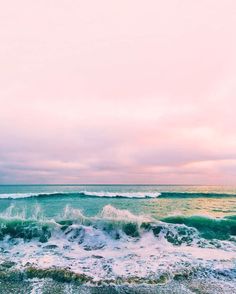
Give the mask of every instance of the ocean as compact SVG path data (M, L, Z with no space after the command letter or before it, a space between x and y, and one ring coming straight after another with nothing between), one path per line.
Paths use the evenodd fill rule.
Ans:
M236 187L216 186L147 185L1 185L0 190L0 293L152 293L236 293Z

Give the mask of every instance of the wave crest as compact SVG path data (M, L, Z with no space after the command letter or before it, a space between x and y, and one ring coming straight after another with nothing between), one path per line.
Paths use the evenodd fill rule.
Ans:
M65 196L69 196L88 197L94 197L115 198L146 198L156 198L158 197L162 194L158 192L103 192L105 191L97 192L88 191L68 192L60 192L54 191L56 192L52 192L44 193L46 192L36 193L18 193L4 194L0 194L0 199L16 199L29 198L36 197Z
M204 246L207 244L219 245L213 240L232 240L236 234L236 221L233 219L217 219L204 218L199 216L193 217L183 217L179 216L166 218L161 221L155 220L148 216L142 215L133 215L130 211L118 209L110 205L104 206L101 212L95 216L91 217L85 216L80 210L67 206L62 214L53 219L49 219L44 216L39 205L35 206L34 213L31 218L27 218L24 209L21 210L16 206L11 205L6 211L0 214L0 239L10 239L21 238L26 241L33 239L41 240L39 242L47 242L52 236L76 241L87 240L87 246L95 241L96 238L103 240L107 238L116 239L122 239L126 242L129 237L141 238L147 233L152 233L154 237L165 240L175 245L188 244L194 244L198 246Z
M27 193L18 193L4 194L0 194L0 199L17 199L37 197L68 197L66 196L75 197L81 197L114 198L128 198L132 199L157 198L216 198L235 197L236 194L228 193L220 193L188 192L118 192L96 191L97 192L91 191L55 191L53 192L43 192L35 193L37 192Z

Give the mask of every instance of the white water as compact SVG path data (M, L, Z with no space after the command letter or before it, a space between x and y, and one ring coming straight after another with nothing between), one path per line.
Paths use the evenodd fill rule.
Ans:
M55 192L57 191L53 192L37 193L31 192L33 193L8 193L0 194L0 199L15 199L28 198L35 197L43 195L49 195L47 196L53 195L55 195L62 192ZM69 192L64 192L67 193Z
M69 191L63 192L56 191L52 192L28 193L9 193L0 194L0 199L17 199L35 197L39 197L43 195L54 196L52 195L63 194L70 194L70 193L74 195L78 194L79 196L86 195L84 196L104 197L108 197L113 198L113 197L134 198L155 198L161 195L161 193L157 192L123 192L125 193L119 192L103 192L105 191L97 192L88 191L68 192Z
M148 197L151 198L155 198L161 195L161 193L157 192L120 192L103 192L105 191L98 192L82 191L80 192L88 196L105 197L116 197L133 198L144 198Z
M115 228L120 235L119 239L115 239L111 233L103 230L99 227L99 221L130 222L135 222L140 223L148 219L146 216L135 216L127 210L120 210L115 208L110 205L106 205L103 209L101 213L95 217L91 218L87 218L78 210L67 206L63 215L63 219L70 218L78 221L68 227L65 231L61 231L59 225L54 222L55 226L52 232L52 235L48 242L42 243L33 238L30 242L25 242L21 239L11 241L8 236L0 243L2 252L0 262L4 260L10 260L16 262L16 268L21 269L28 266L43 268L57 267L67 269L76 273L85 274L90 276L96 281L105 279L110 280L120 278L125 279L135 277L146 279L153 279L157 278L164 273L168 274L170 280L175 274L188 273L195 269L203 269L206 271L227 271L235 269L236 255L236 247L228 242L222 242L222 248L218 249L207 243L205 248L201 248L194 242L188 246L184 245L178 246L174 246L165 239L164 234L155 237L151 230L148 232L142 231L139 237L133 238L126 235L119 226ZM5 212L4 217L9 219L16 218L14 215L14 208L13 206ZM83 224L86 219L93 221L95 225L87 226ZM36 218L42 218L40 208L36 208ZM24 220L24 213L16 215ZM168 228L172 230L172 225L168 223ZM195 235L196 240L199 240L199 236Z
M71 242L68 235L68 241L59 234L52 237L48 243L44 244L34 241L27 243L22 241L18 244L13 246L6 242L4 244L4 250L10 252L6 254L7 260L12 260L16 262L19 269L29 265L40 268L49 268L54 267L65 268L74 272L91 276L96 281L106 279L110 279L136 277L146 279L156 278L162 274L167 272L170 278L176 274L190 272L196 268L202 268L208 270L226 270L234 268L235 256L235 252L230 252L219 249L202 248L183 246L176 247L167 242L164 238L155 238L152 233L143 234L141 239L133 240L135 239L124 237L119 240L114 240L102 232L91 227L84 227L85 231L85 237L82 244L78 244L79 238ZM52 249L47 245L55 245ZM87 247L94 248L88 251ZM73 229L76 229L76 225L73 225Z

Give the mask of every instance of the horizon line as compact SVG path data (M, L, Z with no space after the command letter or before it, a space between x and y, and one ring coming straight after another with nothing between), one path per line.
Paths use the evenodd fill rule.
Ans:
M0 186L234 186L234 184L146 184L142 183L138 184L131 184L133 183L127 184L88 184L82 183L84 184L78 184L73 183L69 184L61 184L59 183L55 184L49 183L51 184L41 184L37 183L31 184L23 184L25 183L19 184L12 184L8 183L10 184L0 184Z

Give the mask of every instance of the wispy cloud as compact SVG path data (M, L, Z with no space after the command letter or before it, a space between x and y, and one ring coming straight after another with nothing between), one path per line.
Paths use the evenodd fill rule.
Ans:
M39 3L23 0L4 4L0 12L0 183L195 183L228 184L235 183L236 159L235 113L236 103L236 20L235 16L236 6L235 1L202 1L194 3L187 1L151 1L145 4L141 1L92 1L85 2L73 1L65 5L64 1L55 1L50 6L45 0Z

